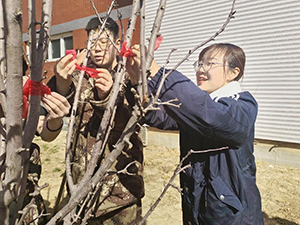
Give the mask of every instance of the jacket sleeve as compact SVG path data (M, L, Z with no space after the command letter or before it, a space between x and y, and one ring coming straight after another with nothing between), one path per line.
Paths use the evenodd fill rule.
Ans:
M177 71L173 71L166 79L160 94L160 100L163 102L176 98L178 98L181 104L180 108L169 106L164 106L167 114L173 118L177 122L179 126L183 126L187 129L213 139L222 141L229 145L241 145L251 134L257 114L257 104L253 97L249 94L237 100L229 97L219 99L218 102L213 101L208 93L202 90L198 87L188 78ZM155 94L162 75L162 68L152 79L148 84L149 93Z
M145 119L144 122L150 126L151 126L164 130L178 130L178 125L176 121L166 113L166 111L164 107L160 105L158 110L152 110L148 112L147 113L144 119Z

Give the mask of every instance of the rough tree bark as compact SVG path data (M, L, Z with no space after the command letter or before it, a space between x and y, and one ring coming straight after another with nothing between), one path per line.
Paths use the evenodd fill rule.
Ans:
M1 68L0 91L1 108L4 109L1 116L5 116L1 120L1 134L5 139L5 144L1 143L0 166L1 167L0 174L1 181L0 196L0 224L16 224L20 215L19 212L22 209L28 171L29 149L32 140L36 131L39 114L40 96L31 96L27 123L23 133L22 116L22 107L23 101L22 96L23 78L23 66L22 21L21 0L14 0L6 1L2 0L1 5L0 24L2 29L0 33L1 37L1 48L4 47L0 55ZM36 49L36 41L35 1L33 0L29 2L31 16L32 20L31 25L32 36L31 43L33 43L31 58L31 80L40 81L48 42L49 30L51 22L52 0L43 0L43 12L40 27L40 34L38 47Z
M23 162L21 153L22 151L22 85L22 32L21 25L22 19L21 4L21 0L12 0L10 1L6 1L3 8L4 10L4 25L6 61L6 72L7 76L6 89L6 102L10 102L6 106L7 113L6 114L6 127L7 131L6 136L6 145L5 175L3 192L0 193L0 224L13 224L18 215L18 205L17 203L20 197L20 188L21 190L20 180L24 175L22 169Z

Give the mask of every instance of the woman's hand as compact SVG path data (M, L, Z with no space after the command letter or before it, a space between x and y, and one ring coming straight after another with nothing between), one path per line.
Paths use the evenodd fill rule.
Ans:
M46 109L48 112L47 116L40 116L38 124L37 131L40 135L43 140L49 142L55 139L61 131L63 123L63 120L62 120L64 116L68 115L70 109L70 105L65 97L55 92L52 92L51 95L45 95L42 100Z
M71 106L65 97L55 92L53 92L49 95L45 95L42 100L44 104L47 111L48 111L47 120L49 121L58 119L62 119L64 116L68 115Z
M133 45L131 49L133 54L133 57L129 57L127 60L126 66L126 70L131 81L132 85L137 85L140 78L141 72L140 68L141 64L140 45L136 44L137 45ZM154 58L150 67L150 71L151 71L150 77L153 77L157 73L160 68L157 64ZM146 47L145 46L146 56L147 57L148 52Z
M127 60L126 67L126 71L128 74L132 85L134 85L138 84L141 72L140 71L141 58L140 51L140 47L138 44L131 46L131 50L133 54L133 57L128 57Z

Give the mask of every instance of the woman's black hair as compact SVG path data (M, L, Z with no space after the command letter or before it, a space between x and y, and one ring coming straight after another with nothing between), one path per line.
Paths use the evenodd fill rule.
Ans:
M243 76L246 58L244 51L238 46L228 43L217 43L209 46L203 49L199 55L199 61L200 61L204 58L211 58L213 57L212 53L220 52L224 53L223 62L225 64L227 63L230 68L235 69L236 67L239 68L240 72L234 80L237 81Z

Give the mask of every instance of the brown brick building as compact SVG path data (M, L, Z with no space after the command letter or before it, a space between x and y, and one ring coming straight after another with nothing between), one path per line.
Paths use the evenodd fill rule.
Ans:
M84 28L90 18L95 17L95 12L89 0L64 0L62 1L54 0L52 10L51 39L49 45L47 60L43 69L48 71L46 82L53 74L53 68L57 60L64 55L65 49L80 49L85 48L86 44L87 36ZM126 29L131 13L131 8L132 0L118 0L117 2L119 10L122 15L122 22L124 29ZM27 44L29 39L28 30L28 0L22 0L23 22L22 31L23 29L23 41ZM102 0L94 2L100 16L104 16L112 1L110 0ZM36 16L38 23L41 17L41 7L42 1L36 1ZM133 43L138 43L139 39L139 35L136 31L133 38ZM118 20L116 10L112 10L111 16L113 19ZM137 22L136 30L139 30L139 20Z

